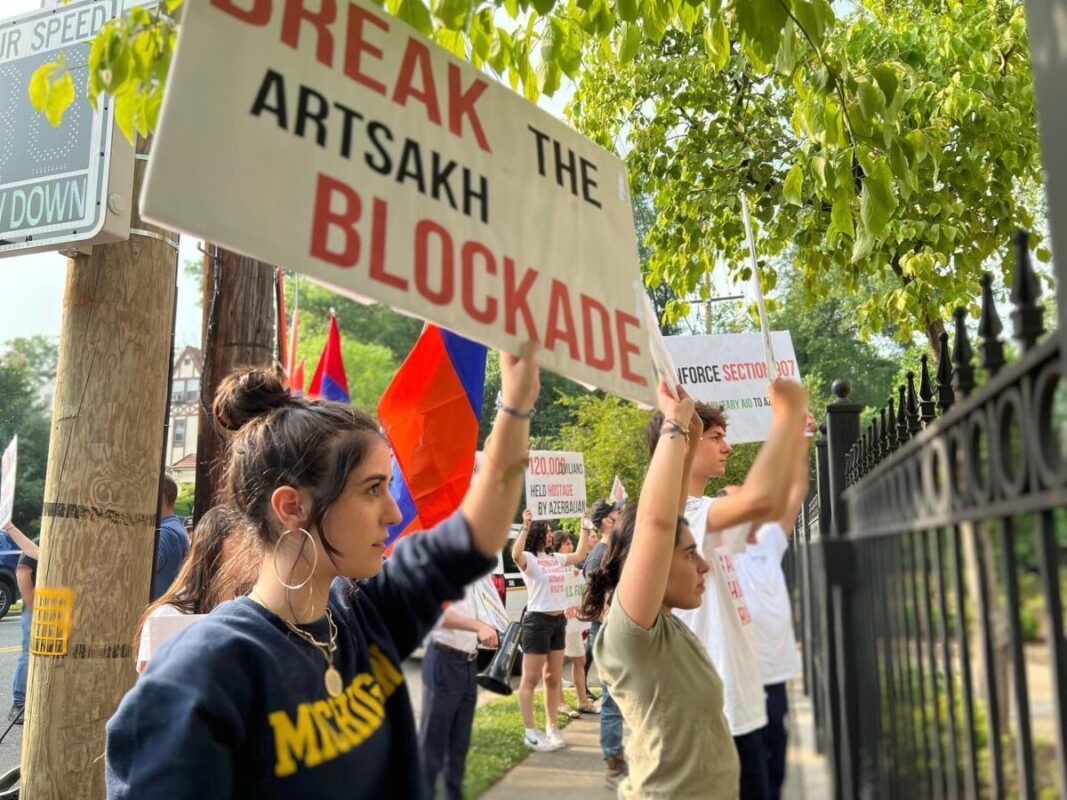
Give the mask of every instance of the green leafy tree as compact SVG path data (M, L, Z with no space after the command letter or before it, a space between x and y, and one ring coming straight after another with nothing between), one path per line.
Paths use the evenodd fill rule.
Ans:
M5 448L14 435L19 437L13 517L16 524L32 537L39 534L47 465L51 414L42 399L42 389L55 379L55 344L45 337L18 338L7 343L0 359L0 448Z
M755 217L765 291L776 284L775 258L788 254L818 298L838 286L855 294L871 281L886 290L867 296L855 311L860 330L867 334L890 330L904 342L918 329L935 342L949 307L974 304L980 272L996 252L1006 250L1011 230L1034 223L1028 188L1038 182L1040 170L1023 6L1003 0L975 3L889 3L867 0L841 25L814 38L805 25L784 41L770 72L753 63L750 50L715 26L710 38L671 30L656 42L623 52L600 48L588 55L569 114L579 129L609 147L625 140L634 193L653 196L658 217L645 242L652 248L647 281L668 283L679 297L689 296L718 255L743 279L749 274L739 196L746 193ZM688 304L679 300L666 309L668 320L687 314ZM774 3L797 17L797 4Z

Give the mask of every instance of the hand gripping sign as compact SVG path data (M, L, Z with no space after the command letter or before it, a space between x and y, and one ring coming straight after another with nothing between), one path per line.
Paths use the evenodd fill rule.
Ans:
M376 300L489 345L514 352L530 338L542 342L541 364L547 368L629 399L654 404L655 390L646 323L630 288L639 275L636 240L623 162L370 3L329 0L309 4L264 0L203 0L187 4L146 182L142 214L158 224L194 234L270 263L285 264L350 297Z

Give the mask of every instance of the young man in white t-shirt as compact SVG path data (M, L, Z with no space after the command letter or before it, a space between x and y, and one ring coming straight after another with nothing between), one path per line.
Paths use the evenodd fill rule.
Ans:
M791 479L800 452L805 448L804 427L807 410L807 392L800 383L778 380L767 389L773 408L771 430L743 483L733 494L715 499L703 496L708 481L725 475L727 457L732 449L726 440L726 420L722 409L698 402L697 409L705 430L698 443L688 481L688 496L685 515L702 557L711 565L709 585L700 608L674 612L700 638L724 684L724 710L741 762L740 800L764 800L770 793L763 732L767 719L760 663L749 611L732 557L745 548L745 539L754 526L783 516L787 498L780 488ZM662 421L654 418L649 426L649 450L656 448L652 428L658 432Z
M809 479L808 452L806 448L797 463L792 485L788 489L788 510L783 518L763 525L748 535L745 551L733 559L750 612L761 668L762 681L766 696L767 725L762 732L768 763L769 798L778 800L784 780L786 765L787 735L786 717L788 712L786 683L801 671L793 625L791 603L781 563L788 546L787 532L791 532L808 491ZM808 432L814 432L814 421L808 416Z

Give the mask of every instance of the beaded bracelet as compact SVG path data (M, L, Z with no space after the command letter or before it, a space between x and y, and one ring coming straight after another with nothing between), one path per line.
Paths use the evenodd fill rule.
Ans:
M536 414L536 407L532 407L528 412L524 412L507 405L501 401L497 401L496 406L497 410L522 419L530 420Z

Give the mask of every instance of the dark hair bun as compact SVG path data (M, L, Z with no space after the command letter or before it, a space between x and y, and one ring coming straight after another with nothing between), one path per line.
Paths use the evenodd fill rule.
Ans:
M218 425L229 431L236 431L252 420L266 415L279 408L299 405L298 401L291 396L287 387L279 376L263 368L245 368L229 375L219 384L213 404L213 415Z

